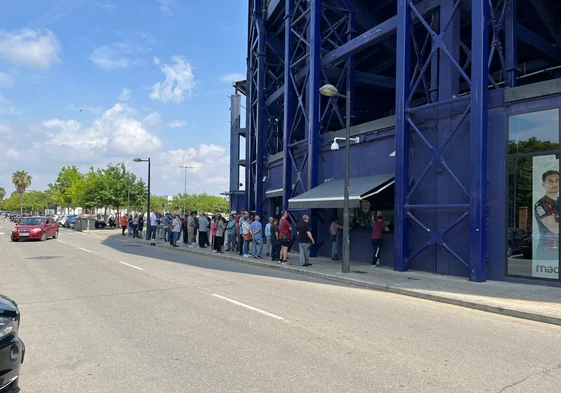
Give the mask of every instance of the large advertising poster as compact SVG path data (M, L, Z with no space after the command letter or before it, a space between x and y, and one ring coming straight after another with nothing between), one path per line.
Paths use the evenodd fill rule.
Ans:
M532 276L541 278L554 279L559 279L559 179L559 159L554 155L533 157L533 178L532 197L534 209L533 215L532 254Z

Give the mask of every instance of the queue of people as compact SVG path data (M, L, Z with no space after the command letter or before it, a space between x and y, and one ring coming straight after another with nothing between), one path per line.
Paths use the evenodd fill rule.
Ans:
M169 243L173 247L179 247L177 243L181 240L190 248L211 248L213 253L236 252L245 258L263 259L262 254L283 265L290 265L288 254L294 239L291 239L292 225L286 211L281 212L279 220L270 216L264 228L259 215L252 215L244 209L239 215L231 214L226 219L218 210L212 214L192 212L183 215L178 214L155 212L151 214L146 227L147 238L151 240L159 239ZM296 229L299 246L299 262L302 267L312 266L309 259L311 246L316 243L310 228L310 216L304 215ZM371 266L379 266L383 234L389 231L380 212L376 212L376 220L372 226L372 240L373 252ZM128 229L129 237L143 238L144 224L144 216L141 212L121 217L120 221L123 237ZM331 260L339 260L339 242L343 228L337 217L331 224L329 229L332 243Z

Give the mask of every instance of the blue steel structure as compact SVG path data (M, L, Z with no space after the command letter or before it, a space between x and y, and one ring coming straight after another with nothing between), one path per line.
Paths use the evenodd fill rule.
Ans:
M494 147L496 142L504 142L492 130L504 130L505 91L518 86L559 77L555 67L561 64L561 35L557 18L561 16L561 3L549 0L249 0L247 91L235 88L246 95L246 129L237 128L246 138L246 160L233 162L233 172L242 164L246 171L245 200L236 202L263 216L275 213L272 199L267 197L267 190L280 190L277 197L295 222L304 213L312 215L313 232L320 232L318 253L329 236L322 234L331 219L320 209L290 209L288 201L341 174L336 154L327 150L334 134L345 126L345 115L336 98L321 98L319 88L325 83L335 84L341 92L352 91L352 127L360 133L367 125L391 120L394 125L365 135L365 145L353 147L353 176L374 174L391 159L387 153L388 141L394 138L395 158L391 165L395 172L395 226L392 255L394 270L421 269L438 273L464 275L477 282L486 281L489 268L489 239L504 241L489 230L490 223L503 218L505 213L493 212L488 194L504 198L504 164L488 163L489 158L507 157ZM230 193L240 193L235 181ZM377 165L364 164L373 156ZM500 269L492 272L495 279L500 275Z

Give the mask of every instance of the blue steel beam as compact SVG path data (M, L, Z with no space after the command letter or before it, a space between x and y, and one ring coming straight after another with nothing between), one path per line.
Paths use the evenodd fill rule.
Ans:
M265 126L267 115L265 108L265 67L266 55L265 51L266 43L266 37L263 19L263 0L255 0L255 9L258 38L257 61L258 68L257 81L256 113L255 144L255 157L256 163L254 184L255 192L255 211L257 215L262 215L263 204L265 195L263 185L263 163L265 154L264 150L265 134Z
M407 261L409 248L408 229L406 218L406 208L409 178L409 127L407 119L408 99L410 92L411 48L411 42L410 37L412 20L408 0L398 0L397 15L395 22L397 26L397 47L396 72L396 153L395 186L395 228L394 249L394 271L407 271Z
M321 38L322 8L322 0L310 0L310 21L308 29L309 55L309 71L306 101L308 116L308 120L306 126L306 132L308 156L307 169L307 189L310 190L317 186L319 177L320 123L320 92L321 50L322 36ZM310 220L310 226L311 232L317 234L317 229L318 219ZM317 246L313 246L311 252L311 256L317 256ZM311 218L312 212L310 209L309 215Z
M357 53L371 46L388 38L395 33L398 27L398 16L395 16L383 22L343 45L326 54L322 58L322 65L336 64L344 60L348 57ZM431 12L440 6L440 0L423 0L415 6L419 13L423 16Z
M517 0L507 0L507 10L505 18L505 43L506 63L508 87L516 87L517 83L517 36L516 27L517 23L516 14L516 6Z
M472 0L472 43L477 43L472 45L472 67L471 78L472 82L471 97L470 161L470 240L469 277L470 281L482 282L486 280L487 248L487 148L488 122L488 75L489 35L488 31L489 21L489 9L488 0Z
M528 29L524 26L520 24L516 23L515 31L518 38L530 46L536 49L546 56L556 64L561 62L561 49L555 46L537 34Z
M294 0L285 0L285 14L284 18L285 26L285 35L284 42L285 46L284 53L284 85L282 89L284 96L283 142L283 210L288 210L288 201L292 195L292 172L293 170L291 162L289 145L291 141L290 137L294 119L294 114L293 110L294 102L294 93L292 88L291 73L291 64L294 51L294 45L291 32L294 13Z

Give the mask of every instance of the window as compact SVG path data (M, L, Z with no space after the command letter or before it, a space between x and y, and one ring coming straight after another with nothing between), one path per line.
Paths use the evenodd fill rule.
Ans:
M544 111L511 116L509 120L509 157L507 169L508 183L507 217L508 217L506 255L506 274L512 276L554 280L559 280L559 216L561 212L559 204L559 109L553 109Z

